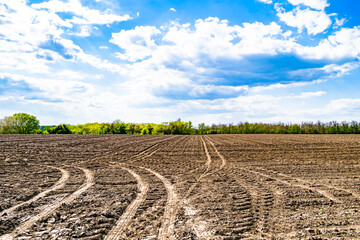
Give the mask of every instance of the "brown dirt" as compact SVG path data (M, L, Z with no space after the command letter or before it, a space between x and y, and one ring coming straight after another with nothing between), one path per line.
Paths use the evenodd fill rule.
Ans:
M360 239L360 137L353 135L232 135L196 136L149 136L111 135L78 136L54 135L42 136L34 135L0 135L0 239L207 239Z

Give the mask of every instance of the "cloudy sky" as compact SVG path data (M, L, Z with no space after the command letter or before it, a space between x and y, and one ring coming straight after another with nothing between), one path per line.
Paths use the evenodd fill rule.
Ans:
M360 120L360 1L348 0L179 0L170 1L160 0L0 0L0 118L19 112L26 112L36 116L42 124L101 122L111 122L116 119L128 122L159 122L181 119L198 123L279 122Z

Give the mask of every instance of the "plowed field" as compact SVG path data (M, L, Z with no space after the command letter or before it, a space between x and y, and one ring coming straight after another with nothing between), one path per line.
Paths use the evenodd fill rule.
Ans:
M77 239L86 240L105 239L109 240L118 239L360 239L360 136L350 135L231 135L193 136L73 135L0 135L0 239Z

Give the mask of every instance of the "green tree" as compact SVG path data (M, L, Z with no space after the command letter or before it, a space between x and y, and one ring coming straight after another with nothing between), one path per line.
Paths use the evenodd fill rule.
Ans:
M198 132L201 136L202 135L206 133L205 128L205 123L202 123L198 124Z
M39 120L34 116L30 115L26 113L17 113L12 116L8 117L6 117L2 120L0 124L1 126L1 133L4 134L32 134L41 133L39 122Z
M292 134L300 134L301 132L300 126L296 124L292 125L289 127L289 133Z
M63 124L59 125L58 125L49 129L46 129L49 134L70 134L72 133L68 126L69 125Z

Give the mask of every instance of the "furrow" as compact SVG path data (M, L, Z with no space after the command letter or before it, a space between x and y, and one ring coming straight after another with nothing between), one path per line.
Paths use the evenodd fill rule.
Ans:
M70 175L69 172L64 169L55 167L52 167L62 172L62 177L50 188L40 193L27 201L21 203L9 208L10 209L6 209L0 213L0 217L1 216L5 214L9 214L16 210L18 208L26 204L29 204L36 201L45 196L49 193L56 190L64 187Z
M65 199L56 201L56 202L49 206L43 209L43 211L38 214L37 215L32 217L28 220L23 223L15 229L12 233L4 235L0 237L0 240L11 240L19 234L22 233L40 219L47 216L52 213L63 204L67 204L73 201L74 200L94 184L94 178L93 174L90 170L82 168L78 168L81 169L85 174L86 178L86 182L76 191L67 197Z
M252 170L247 169L246 171L262 176L266 178L274 179L275 180L286 185L293 186L307 190L310 190L315 191L322 195L326 198L332 201L337 203L341 203L343 201L341 201L333 195L327 191L312 187L308 186L304 184L298 183L294 183L274 177L270 175L262 173Z
M123 232L128 226L130 222L135 215L136 211L142 202L144 202L147 193L149 188L148 183L143 181L143 179L137 174L133 171L127 168L123 167L121 168L127 171L134 176L138 184L138 188L140 192L134 201L130 204L117 222L115 227L112 228L112 229L105 238L105 240L113 240L120 239Z
M167 193L167 201L163 218L163 221L159 230L158 240L159 239L173 239L174 237L174 226L176 215L178 211L180 206L180 202L174 187L170 182L169 180L168 180L160 174L148 168L143 168L153 174L162 181L166 189Z

